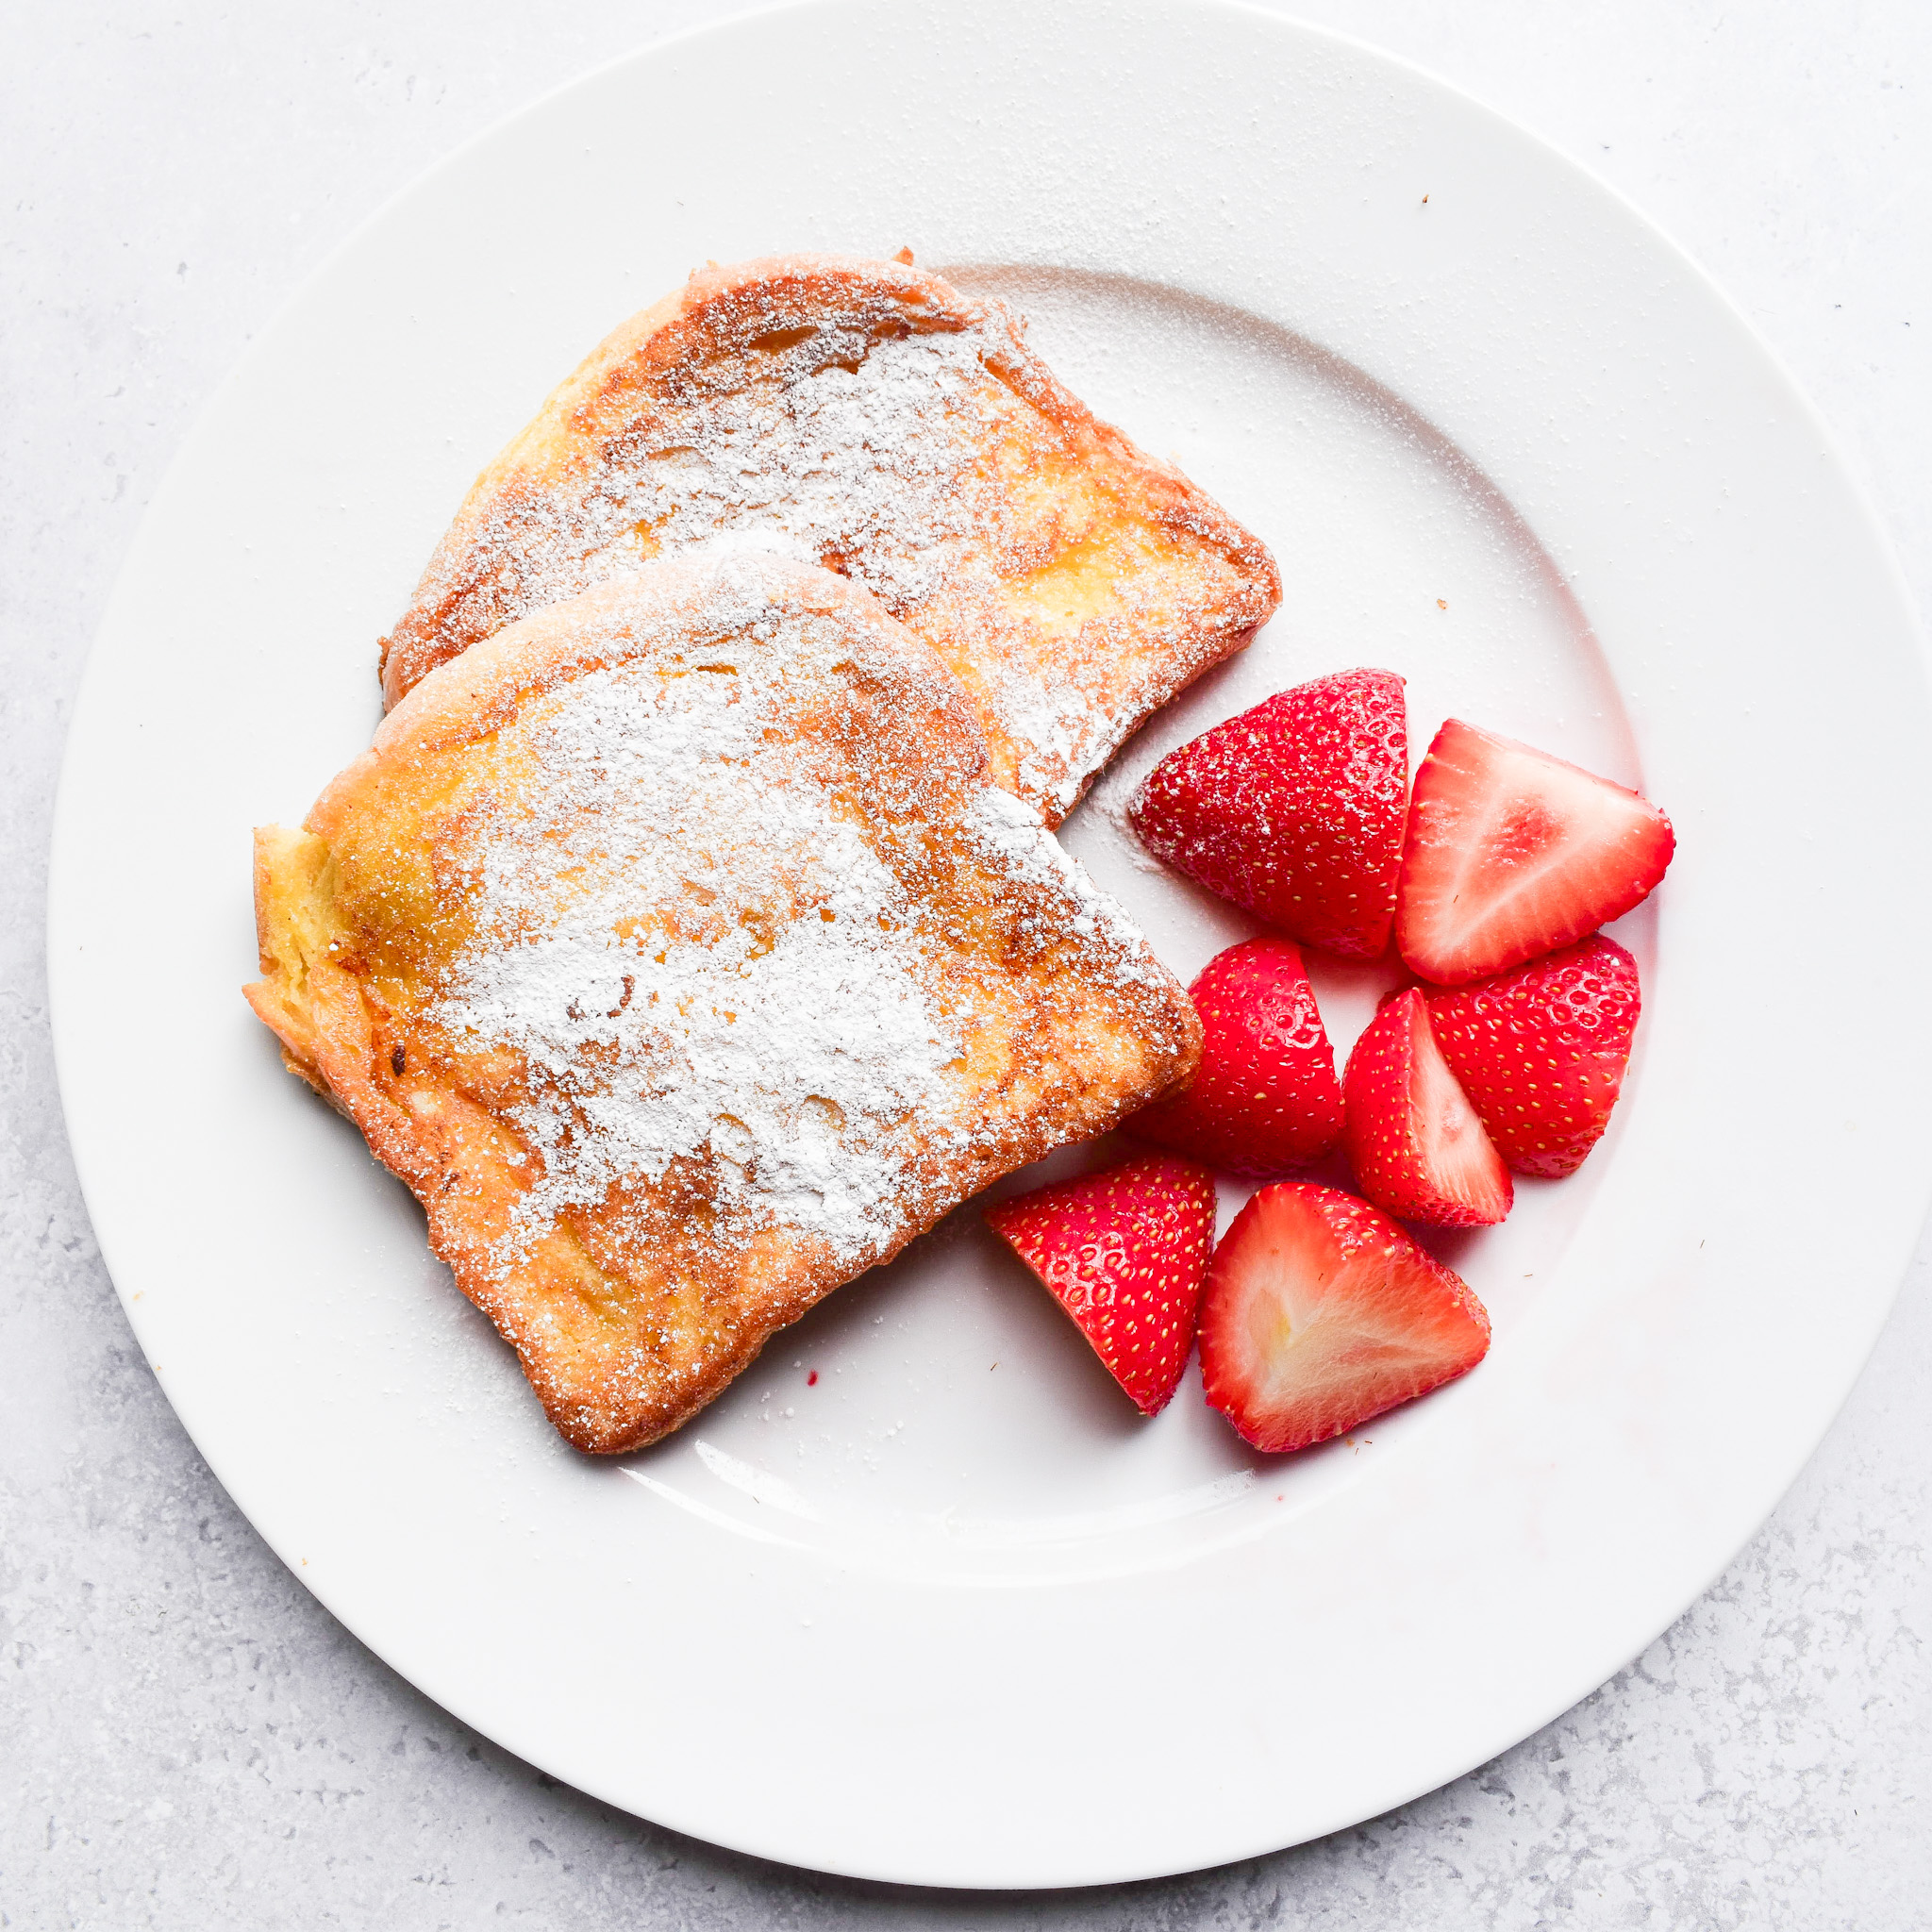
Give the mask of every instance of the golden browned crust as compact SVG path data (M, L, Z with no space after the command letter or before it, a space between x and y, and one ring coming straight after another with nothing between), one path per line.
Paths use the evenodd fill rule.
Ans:
M903 262L798 254L704 271L601 343L477 480L382 650L384 695L392 705L429 671L508 623L646 560L724 532L758 532L871 587L958 676L987 735L995 778L1058 824L1110 754L1157 708L1245 641L1279 603L1279 576L1267 548L1183 476L1094 418L1027 349L1012 316Z
M296 830L258 832L256 893L262 975L246 997L282 1041L289 1066L344 1109L426 1209L431 1245L516 1349L553 1423L579 1449L617 1453L657 1440L714 1397L772 1333L993 1179L1065 1142L1097 1135L1194 1065L1200 1029L1184 992L1024 808L991 786L979 727L932 653L861 590L828 573L770 558L658 562L502 630L422 681ZM735 1074L715 1060L742 1037L751 1057Z

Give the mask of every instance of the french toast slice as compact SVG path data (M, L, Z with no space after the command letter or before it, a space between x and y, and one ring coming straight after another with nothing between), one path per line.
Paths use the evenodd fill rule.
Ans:
M1203 671L1242 646L1280 601L1279 575L1268 549L1182 475L1094 418L1025 347L1021 325L1000 302L976 302L907 261L797 254L708 269L608 336L477 480L382 649L384 696L392 705L430 670L510 622L659 555L719 540L767 545L851 575L930 644L962 685L989 741L994 778L1058 824L1120 742Z
M1002 1174L1110 1126L1195 1064L1200 1026L1183 990L1024 804L993 785L979 724L935 655L856 583L788 558L743 555L658 561L500 630L418 684L295 830L257 833L256 893L262 975L245 996L283 1041L286 1062L341 1107L425 1208L430 1243L515 1348L553 1423L579 1449L619 1453L657 1440L712 1399L771 1334Z

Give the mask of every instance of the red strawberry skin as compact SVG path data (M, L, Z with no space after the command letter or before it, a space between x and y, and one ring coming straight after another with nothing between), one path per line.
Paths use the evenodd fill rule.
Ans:
M1407 794L1407 737L1403 678L1384 670L1359 669L1326 676L1276 694L1173 752L1153 771L1128 812L1131 824L1148 849L1193 880L1298 940L1347 958L1378 958L1386 949L1394 908Z
M1330 1439L1468 1372L1488 1353L1491 1332L1485 1308L1459 1278L1423 1251L1405 1231L1370 1205L1325 1186L1287 1183L1264 1188L1241 1209L1214 1253L1200 1313L1201 1359L1207 1397L1257 1449L1292 1451Z
M1407 1219L1439 1226L1481 1226L1502 1222L1513 1203L1513 1188L1507 1169L1435 1041L1427 1005L1420 989L1411 986L1387 1002L1357 1041L1344 1074L1347 1151L1362 1191L1379 1207Z
M1167 1155L1154 1155L988 1206L984 1217L1054 1294L1143 1414L1155 1415L1170 1401L1192 1349L1198 1307L1213 1237L1217 1197L1212 1174L1195 1163Z
M1401 958L1422 978L1455 986L1491 974L1566 945L1632 908L1660 882L1674 852L1674 834L1663 811L1638 794L1541 752L1451 718L1439 732L1416 774L1402 860L1395 930Z
M1468 987L1426 996L1437 1042L1506 1163L1518 1174L1555 1178L1574 1173L1602 1136L1619 1094L1641 1007L1638 968L1629 952L1599 934L1545 958Z
M1132 1134L1240 1176L1277 1176L1320 1156L1335 1143L1343 1126L1342 1096L1331 1047L1296 943L1264 936L1237 945L1212 959L1189 990L1205 1029L1201 1060L1186 1090L1157 1099L1125 1124Z

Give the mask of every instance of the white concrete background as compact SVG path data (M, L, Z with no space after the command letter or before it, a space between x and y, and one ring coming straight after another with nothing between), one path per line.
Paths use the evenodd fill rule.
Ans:
M1447 1790L1335 1839L1236 1868L1105 1892L984 1898L849 1885L724 1855L591 1803L467 1732L361 1649L288 1576L208 1475L142 1364L94 1249L66 1152L46 1034L41 923L51 798L73 688L116 569L154 485L217 378L310 268L369 211L455 144L556 83L662 35L740 9L691 0L542 9L491 0L345 4L9 5L0 11L0 610L5 644L0 929L0 1925L193 1928L527 1926L1185 1928L1914 1927L1932 1923L1932 1671L1926 1513L1932 1450L1932 1241L1921 1246L1891 1326L1845 1412L1770 1524L1680 1623L1606 1689L1541 1734ZM1919 0L1327 0L1302 12L1405 54L1523 121L1623 190L1715 273L1833 422L1894 540L1923 610L1932 591L1932 11ZM1767 908L1766 966L1790 977L1794 1026L1811 991L1805 956ZM144 833L165 864L165 799Z

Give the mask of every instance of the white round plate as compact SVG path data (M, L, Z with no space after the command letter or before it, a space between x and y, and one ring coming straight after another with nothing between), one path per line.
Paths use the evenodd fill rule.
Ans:
M1928 1191L1926 689L1903 588L1820 425L1723 298L1629 208L1535 141L1440 84L1358 44L1224 5L830 2L737 22L650 51L552 96L461 152L373 220L260 338L209 407L147 515L86 674L59 801L50 945L60 1071L75 1152L102 1244L153 1367L208 1462L272 1546L361 1640L463 1720L573 1785L679 1829L780 1860L886 1879L981 1887L1117 1881L1253 1855L1374 1815L1507 1748L1599 1684L1679 1613L1763 1519L1838 1408L1890 1305ZM1136 855L1118 820L1124 792L1160 752L1274 689L1356 663L1406 675L1416 751L1452 711L1641 785L1674 815L1681 850L1666 886L1625 927L1647 978L1637 1064L1610 1135L1574 1181L1530 1186L1504 1228L1444 1245L1495 1317L1491 1357L1469 1378L1332 1446L1288 1459L1250 1456L1188 1383L1156 1423L1136 1421L1068 1324L965 1209L892 1267L833 1297L675 1439L626 1460L584 1460L551 1435L507 1351L426 1257L414 1204L295 1080L238 995L252 968L249 827L299 817L375 723L375 645L472 476L592 342L708 258L901 245L1028 310L1044 356L1098 411L1187 469L1275 546L1288 589L1280 616L1249 653L1153 724L1074 821L1070 840L1185 974L1245 927ZM1377 976L1322 968L1318 987L1342 1050L1372 1007Z

